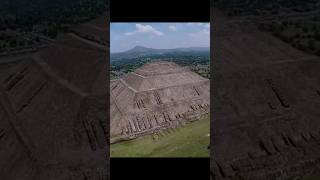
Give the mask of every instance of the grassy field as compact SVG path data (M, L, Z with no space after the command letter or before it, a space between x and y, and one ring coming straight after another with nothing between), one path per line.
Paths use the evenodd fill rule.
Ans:
M161 135L155 140L152 135L145 136L143 137L128 141L112 144L110 150L111 157L209 157L210 152L208 148L210 141L210 119L208 115L197 121L188 124L182 127L176 129L172 129L161 132Z

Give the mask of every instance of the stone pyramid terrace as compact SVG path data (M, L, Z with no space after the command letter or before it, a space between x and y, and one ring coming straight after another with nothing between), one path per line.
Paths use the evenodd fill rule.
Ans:
M204 78L185 67L181 67L174 63L163 61L156 61L145 65L117 80L111 81L110 90L110 104L111 108L110 110L111 118L110 122L111 138L111 142L118 142L119 140L135 138L139 136L152 133L161 129L178 126L185 123L196 119L200 116L209 112L209 80Z
M106 49L93 42L76 35L71 33L59 35L56 41L35 52L23 53L0 57L0 168L1 180L11 179L15 180L56 179L88 179L92 180L109 179L108 162L105 157L108 151L109 130L108 126L107 109L108 105L106 67ZM85 27L97 26L95 21L82 25L83 33L89 34ZM100 29L108 26L104 16L97 20L107 24ZM107 33L101 30L100 37ZM97 169L107 169L104 171L97 171Z

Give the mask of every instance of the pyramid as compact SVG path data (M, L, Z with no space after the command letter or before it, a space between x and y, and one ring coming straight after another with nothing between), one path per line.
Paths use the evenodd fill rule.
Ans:
M181 67L172 62L162 61L156 61L147 64L124 76L116 80L111 81L110 88L110 113L111 117L110 122L111 144L121 140L130 139L153 133L159 130L170 127L176 127L187 122L192 121L209 112L209 96L210 91L209 80L204 78L185 67Z
M301 177L319 172L320 124L319 118L320 96L320 58L298 50L268 33L259 31L253 23L243 22L241 17L228 17L218 10L211 8L216 28L212 29L211 46L215 53L213 66L214 74L212 91L215 93L212 102L214 119L211 124L211 158L211 178L216 180L233 179L290 179L294 177Z
M1 179L22 179L26 180L43 179L88 179L93 180L102 179L108 179L108 163L107 158L109 134L107 116L108 98L106 89L107 79L106 50L92 42L72 34L62 34L53 42L35 52L19 54L6 57L0 57L0 157L0 169ZM81 27L96 26L96 22L89 22ZM100 35L107 34L101 30Z

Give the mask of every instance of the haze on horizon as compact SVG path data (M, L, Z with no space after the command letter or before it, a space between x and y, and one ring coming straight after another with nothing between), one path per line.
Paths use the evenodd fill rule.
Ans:
M131 49L137 46L141 46L149 48L158 49L171 49L178 48L201 47L210 47L210 23L110 23L110 49L111 53L123 52Z

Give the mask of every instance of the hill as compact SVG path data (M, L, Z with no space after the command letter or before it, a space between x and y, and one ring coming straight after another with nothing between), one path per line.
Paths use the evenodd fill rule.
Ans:
M125 52L117 53L111 53L111 79L117 78L125 73L131 72L147 63L157 60L162 59L168 61L173 62L181 66L188 66L195 72L206 78L210 78L210 53L209 48L203 47L190 47L186 48L166 49L156 49L139 46L137 46Z
M183 55L194 54L192 55L199 54L208 53L210 52L209 47L191 47L185 48L165 49L157 49L149 48L141 46L135 46L135 47L127 51L118 53L111 53L111 61L116 61L124 59L131 59L141 57L154 56L159 55L163 56L170 55L174 55L183 54Z

